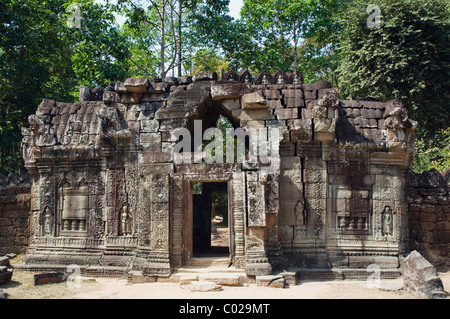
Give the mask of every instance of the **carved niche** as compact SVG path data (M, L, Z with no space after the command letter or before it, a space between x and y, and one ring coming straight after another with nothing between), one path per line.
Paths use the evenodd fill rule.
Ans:
M382 214L382 235L385 236L393 236L394 234L394 215L390 206L386 206Z
M303 84L304 82L304 80L302 75L298 70L293 72L289 75L289 79L290 83L295 84Z
M267 71L263 71L263 72L255 76L255 84L260 85L265 85L273 83L273 79L272 75L268 72Z
M89 210L89 192L88 185L85 178L77 178L77 176L72 174L63 178L59 184L58 191L58 205L60 225L60 236L87 236L87 218Z
M119 235L124 236L129 236L133 234L133 228L134 230L133 223L133 217L131 213L127 204L124 204L120 212L120 224Z
M239 81L239 76L236 72L231 70L231 71L226 72L225 74L226 78L222 80L233 81Z
M248 70L245 70L238 73L239 77L239 82L250 84L252 84L253 80L252 76Z
M281 71L277 71L273 77L273 84L286 84L290 81L285 73Z
M364 189L352 190L336 188L335 192L338 191L344 193L334 199L333 208L336 220L335 221L336 230L342 233L349 234L363 234L367 235L369 232L370 214L369 216L370 208L370 200L368 196L368 190ZM347 192L349 196L346 196Z

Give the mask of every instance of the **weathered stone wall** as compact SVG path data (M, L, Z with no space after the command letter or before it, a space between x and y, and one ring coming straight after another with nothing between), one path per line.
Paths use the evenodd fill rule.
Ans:
M398 257L407 252L408 238L406 187L409 165L413 151L413 139L416 122L409 119L399 100L384 102L372 97L351 101L339 100L339 90L327 82L304 83L298 71L291 74L262 72L253 76L247 71L223 73L219 82L215 72L207 72L188 78L145 79L135 78L113 83L103 91L82 87L79 102L70 104L44 100L29 119L30 127L23 129L24 161L33 177L31 216L31 240L25 264L28 269L51 269L74 262L83 266L87 273L122 273L130 269L139 271L148 276L169 276L173 268L181 267L192 258L194 237L199 224L194 223L193 182L227 182L230 213L230 257L235 265L245 268L248 275L268 275L279 266L309 268L361 268L360 273L366 275L365 267L382 259L386 269L398 269ZM234 127L247 130L258 129L258 143L250 139L244 162L204 162L193 152L206 129L215 127L220 114L227 117ZM187 145L179 154L178 132ZM271 144L270 155L262 151ZM260 149L262 158L253 152Z
M24 253L29 243L29 220L31 183L26 178L11 174L7 177L0 176L0 255L11 253Z
M408 190L407 194L408 198L409 236L409 245L411 250L416 250L423 254L435 267L449 268L450 264L450 196L450 189L443 177L438 171L434 169L421 174L411 173L408 180Z

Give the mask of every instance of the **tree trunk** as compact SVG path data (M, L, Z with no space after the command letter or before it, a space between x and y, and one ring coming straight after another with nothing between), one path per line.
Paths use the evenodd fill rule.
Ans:
M165 77L165 1L163 0L161 6L160 19L161 17L161 56L160 73L160 77L163 78Z
M296 24L294 23L293 35L294 45L294 71L297 71L298 67L297 54L297 37L296 28Z
M182 0L179 0L179 12L178 31L179 44L178 49L178 77L181 77L182 75Z

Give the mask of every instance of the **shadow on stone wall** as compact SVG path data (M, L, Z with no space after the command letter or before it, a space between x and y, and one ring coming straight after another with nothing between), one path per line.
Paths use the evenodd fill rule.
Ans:
M4 176L0 174L0 255L4 255L10 253L24 253L29 243L29 216L30 206L31 184L31 176L27 174L18 175L16 174L11 174Z
M409 246L410 250L417 250L438 269L444 270L448 270L450 266L449 250L450 246L450 204L449 169L443 175L435 169L419 174L410 172L408 179L407 199L408 203L409 233Z

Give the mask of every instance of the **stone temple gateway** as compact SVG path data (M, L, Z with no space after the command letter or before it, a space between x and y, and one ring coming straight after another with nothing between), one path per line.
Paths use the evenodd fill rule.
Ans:
M408 249L407 203L405 199L406 179L413 150L413 132L417 123L409 119L400 101L382 102L373 97L356 100L339 100L339 90L322 81L306 85L300 73L286 74L282 72L251 75L248 71L223 71L219 82L215 72L204 72L192 77L158 79L134 78L112 84L104 90L80 88L80 102L71 104L45 100L40 104L35 115L29 117L29 128L23 128L23 148L26 165L33 178L31 206L31 239L23 268L35 270L65 269L68 265L77 264L88 275L125 275L131 271L140 271L143 276L167 277L196 257L193 241L201 229L194 219L194 184L200 182L204 185L218 185L227 193L227 214L229 239L227 257L234 267L244 269L248 276L271 274L282 269L300 269L311 273L346 274L347 278L362 272L367 277L366 267L374 263L383 269L383 274L398 274L399 259ZM227 117L235 128L266 130L267 141L278 149L269 155L271 170L267 170L263 163L252 161L225 163L175 163L172 149L179 142L172 133L181 127L193 132L195 120L202 120L202 130L215 126L220 115ZM280 133L278 140L271 139L269 132L275 127Z

